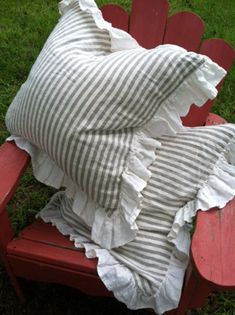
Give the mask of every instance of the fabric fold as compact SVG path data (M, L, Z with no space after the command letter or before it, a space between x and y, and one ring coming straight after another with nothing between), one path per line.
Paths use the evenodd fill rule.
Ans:
M173 246L166 273L161 283L158 287L153 282L142 279L146 284L142 287L138 285L137 276L134 270L122 261L115 249L107 250L92 242L91 236L89 227L84 228L84 222L79 218L79 225L76 224L72 214L71 218L74 228L66 221L62 214L61 206L62 204L60 198L63 198L64 192L60 193L41 211L40 216L45 222L49 222L56 226L62 234L70 236L70 240L74 242L75 246L81 248L85 248L86 256L90 258L98 257L98 264L97 268L99 276L108 289L112 291L117 299L126 304L129 309L150 308L154 309L157 314L162 314L167 311L176 308L180 298L183 282L184 274L187 267L189 257L190 237L191 222L199 209L206 211L214 207L222 208L225 204L235 196L235 136L233 136L230 141L225 147L223 151L213 167L207 179L199 188L195 198L177 211L173 221L172 227L166 237ZM144 290L149 287L148 292Z
M92 229L92 240L106 249L122 246L135 238L138 228L136 221L141 211L142 193L151 177L149 167L155 159L155 151L162 145L155 138L164 135L173 135L183 129L180 117L187 114L192 103L201 106L208 100L215 97L217 93L216 86L224 76L226 72L207 57L186 50L174 45L161 45L149 51L139 46L135 40L128 33L114 28L104 20L100 11L93 0L63 0L59 5L62 18L49 38L31 71L28 81L24 84L8 110L6 124L13 135L7 140L15 140L17 144L31 155L35 177L43 183L57 188L65 186L67 196L73 199L73 209ZM117 81L111 82L121 66L123 69L118 78L127 80L133 74L132 82L124 80L115 95L109 100L111 89L116 90ZM128 60L134 62L131 72L125 72L129 65L123 66ZM110 66L118 68L112 73L103 71ZM58 49L64 51L63 59L58 53ZM63 67L58 71L58 60ZM96 84L93 88L90 83L96 80ZM81 84L83 88L81 95L79 91ZM61 76L61 72L65 70L66 74ZM81 79L85 72L86 78ZM90 46L87 52L87 42ZM62 86L56 91L58 85ZM51 56L55 59L52 63Z
M141 193L146 186L151 174L148 168L155 159L155 150L161 146L160 142L152 138L163 135L174 135L178 132L184 129L181 121L181 117L186 116L192 103L200 107L209 99L215 98L217 94L216 86L221 80L225 74L224 70L206 57L206 62L185 81L165 102L156 116L145 125L137 130L135 134L135 150L131 155L127 169L122 176L123 181L121 195L120 208L111 217L105 213L104 209L97 209L92 230L92 239L98 244L105 248L109 249L123 245L135 238L138 227L135 222L142 208L141 202L143 198Z
M192 135L183 135L186 128L182 126L181 117L186 116L192 104L200 106L217 95L216 87L226 74L224 70L205 56L193 53L174 45L161 45L151 50L145 50L126 32L113 28L111 24L103 20L102 14L93 0L62 0L59 5L62 18L49 38L31 71L28 81L24 84L9 109L6 120L9 130L16 130L6 141L15 141L16 145L31 155L34 176L42 183L56 188L65 187L64 191L56 194L38 216L56 226L61 233L70 236L76 247L85 248L87 258L98 257L98 273L107 288L131 309L152 308L159 314L177 307L189 254L191 221L199 209L205 211L213 207L223 207L235 194L235 142L233 138L222 153L205 182L199 188L195 197L188 201L195 191L191 186L189 196L184 191L177 192L174 177L180 182L183 171L187 182L195 180L190 176L195 170L187 169L181 163L182 146L187 148L184 158L189 168L191 160L196 166L196 160L190 159L198 148ZM226 138L220 130L208 131L206 141L211 149L216 134L220 134L216 153L211 155L211 165L219 153L219 147L226 144ZM164 176L151 172L151 166L159 159L156 170L170 153L172 157ZM144 267L137 260L142 254L137 240L150 250L144 261L150 263ZM175 155L180 158L179 166L183 169L170 178L175 158L173 147L176 151ZM186 145L176 138L176 145L170 138L182 132ZM159 235L151 235L159 243L153 244L143 233L150 235L150 230ZM159 188L157 197L151 205L148 198L154 198L153 185ZM208 164L197 177L202 181L209 168ZM152 276L150 259L155 259L155 266ZM198 158L202 165L203 159L199 151ZM209 150L204 143L204 155ZM163 145L167 146L170 142L169 147L161 151ZM153 186L147 190L151 179ZM202 132L197 129L196 136ZM160 225L153 226L153 221ZM173 188L172 196L169 187ZM66 217L66 210L70 211Z
M153 286L152 294L148 295L137 285L135 277L130 269L122 263L119 262L112 254L112 252L102 248L98 245L93 243L89 236L80 234L66 222L62 215L60 198L63 198L63 192L55 195L47 206L42 210L38 216L42 218L45 223L50 223L54 226L64 235L69 236L70 240L74 242L75 247L85 249L85 254L89 259L98 258L97 271L100 278L110 292L111 290L115 297L120 301L126 304L128 308L133 309L150 308L154 309L157 314L162 314L168 310L176 308L179 302L186 266L187 268L188 259L185 255L185 258L180 260L175 256L176 250L173 251L170 262L167 274L159 290Z
M167 237L170 242L173 242L181 254L187 254L189 250L190 240L185 243L185 234L192 225L192 221L198 210L205 211L214 208L222 208L235 197L235 162L234 158L235 154L235 138L233 138L220 157L214 166L213 170L207 179L200 188L195 199L189 202L177 212L170 232Z
M103 19L102 14L93 0L79 0L80 7L82 10L91 14L96 24L99 29L107 30L109 32L111 40L111 49L113 52L118 51L129 49L133 49L139 47L139 45L135 39L126 32L121 30L117 28L112 27L111 23L108 22ZM74 3L75 4L79 1L77 0L62 0L59 4L59 10L62 15L66 13Z
M66 192L69 198L74 200L73 208L76 214L80 216L88 225L92 227L92 238L94 242L105 248L109 249L123 245L127 243L135 238L138 227L135 222L141 210L142 191L146 186L152 173L147 169L155 159L155 150L161 146L160 142L152 137L164 135L173 135L184 129L181 122L181 117L187 114L192 103L198 106L202 106L207 99L211 99L215 97L217 93L216 86L225 75L225 71L210 60L209 58L205 57L206 61L201 67L190 75L172 95L168 98L152 120L142 127L138 127L134 133L133 145L129 155L127 166L122 175L122 182L119 206L115 211L111 213L91 200L56 164L48 155L26 140L21 137L13 135L7 139L9 141L14 140L19 147L27 151L31 157L35 177L40 181L55 188L66 187Z

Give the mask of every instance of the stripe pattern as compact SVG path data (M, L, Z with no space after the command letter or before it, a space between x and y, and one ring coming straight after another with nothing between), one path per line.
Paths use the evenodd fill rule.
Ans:
M80 9L79 1L73 1L69 8L64 14L48 39L30 72L28 79L23 85L9 108L6 118L6 123L9 131L13 134L22 136L45 152L82 191L90 198L106 209L117 209L120 202L120 195L122 184L122 174L127 167L130 154L135 151L134 140L135 128L146 124L158 111L164 105L164 101L172 94L189 75L200 67L204 62L204 57L172 46L160 46L156 49L148 50L141 48L111 53L111 44L109 32L98 28L91 14Z
M167 237L171 229L177 211L191 201L196 200L197 192L207 180L209 175L213 174L215 164L227 150L229 144L235 137L235 125L228 124L215 126L188 128L174 137L167 136L161 137L162 147L156 151L156 160L151 166L152 176L148 184L143 193L144 197L142 210L136 221L139 228L136 238L132 241L125 245L111 250L110 252L119 262L130 270L134 283L145 296L154 296L161 286L167 275L171 261L179 258L174 256L174 244L169 241ZM90 231L75 214L72 209L71 204L65 203L62 214L67 223L71 226L80 234L90 239Z
M158 208L158 216L171 216L175 217L176 212L188 202L194 199L199 189L207 179L212 172L215 164L227 146L230 140L234 138L235 126L231 124L226 125L210 126L204 127L188 128L183 132L178 133L176 137L171 137L165 136L160 138L162 145L161 149L156 151L156 159L150 167L152 176L146 188L143 192L144 197L143 210L138 220L141 220L139 227L152 230L155 226L150 223ZM167 220L162 218L162 222Z
M112 255L133 270L156 286L160 286L166 275L172 258L174 246L167 240L167 236L171 229L176 213L189 202L196 199L197 192L207 180L208 176L213 173L214 166L230 142L235 136L235 125L221 125L214 126L191 128L184 132L180 132L177 136L173 137L165 136L158 139L162 142L162 147L156 151L156 159L150 167L152 176L147 186L143 192L144 197L142 210L136 222L139 228L136 239L125 245L112 251ZM143 283L141 287L144 291L145 284Z

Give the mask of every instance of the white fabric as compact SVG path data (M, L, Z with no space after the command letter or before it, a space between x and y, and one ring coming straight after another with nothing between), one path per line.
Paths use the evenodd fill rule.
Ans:
M215 98L217 91L215 87L219 82L225 73L223 69L219 67L208 58L207 61L202 67L192 74L166 102L165 106L160 110L160 114L153 118L149 123L138 130L135 135L136 139L135 141L137 150L133 156L129 161L128 171L123 173L122 208L124 212L120 212L111 217L107 216L104 208L99 206L84 194L74 182L66 176L62 170L43 152L23 138L13 135L7 139L8 141L15 140L18 146L26 151L31 155L34 174L37 179L45 184L56 188L65 187L68 197L74 200L73 210L90 226L92 226L92 240L103 247L108 248L119 246L131 240L135 237L137 228L135 221L141 210L142 191L151 175L147 168L155 158L155 149L161 145L159 142L151 138L156 135L160 135L167 131L168 134L173 134L182 129L180 117L187 114L192 103L199 106L203 105L208 98Z
M14 140L19 147L29 153L32 159L34 175L40 181L55 188L66 187L65 194L74 201L72 207L75 214L81 218L91 229L91 239L80 235L67 224L60 214L59 208L52 211L47 206L40 214L44 221L56 225L60 232L66 235L70 235L70 239L74 241L76 247L85 247L87 258L99 257L98 273L107 288L113 291L116 297L132 309L145 308L153 308L159 315L177 306L180 296L184 273L188 260L190 240L189 233L189 226L198 209L206 210L214 206L223 207L235 194L235 172L234 168L235 154L235 147L234 142L226 154L231 166L223 155L215 166L213 174L198 192L196 202L190 202L177 212L172 228L168 236L168 240L175 245L167 275L160 289L151 296L145 296L138 287L134 286L131 272L127 267L117 261L110 253L108 249L122 245L134 239L138 230L136 222L141 210L143 197L141 193L146 186L151 174L148 169L155 158L155 150L161 146L160 142L152 138L166 133L172 135L183 129L180 117L187 114L192 103L201 106L209 99L213 99L217 93L216 86L225 75L225 71L205 56L205 61L201 67L191 74L171 96L165 101L165 105L160 110L148 123L137 129L134 136L135 146L135 151L129 160L127 169L122 174L122 188L121 211L117 212L111 217L107 215L106 210L91 200L56 164L49 156L27 140L19 136L13 135L6 140L10 141ZM111 38L111 50L116 51L138 48L137 42L125 32L112 28L110 24L103 21L102 17L93 0L79 0L80 8L91 13L98 28L108 30ZM63 0L60 4L60 9L63 15L76 0ZM163 45L170 50L174 47L170 45Z
M114 28L102 18L101 13L93 0L68 0L60 2L61 19L49 38L34 65L27 80L15 97L6 115L6 124L11 133L27 139L36 146L29 145L34 153L32 159L35 176L44 183L57 188L63 186L67 188L66 192L74 201L74 209L78 209L77 205L85 204L79 214L88 225L92 225L92 239L103 247L112 248L122 245L134 239L136 235L137 227L135 222L141 210L142 192L151 176L148 168L155 159L155 150L160 144L153 137L165 134L173 134L182 129L180 116L186 115L192 103L201 106L208 99L214 98L217 92L215 87L225 74L224 70L206 57L186 50L174 45L161 45L151 50L145 50L127 33ZM124 79L120 88L122 93L114 94L118 81L112 79L116 73L112 73L112 69L118 66ZM133 67L126 72L125 60L134 61ZM92 85L97 77L97 66L101 68L96 84ZM107 61L111 65L111 69L107 69ZM99 102L93 95L99 95ZM107 101L112 94L112 101ZM81 84L83 88L80 95Z
M198 191L196 199L188 203L176 213L175 219L172 228L167 237L169 241L176 246L172 254L171 261L167 274L160 288L150 296L145 296L138 287L134 286L132 274L128 268L114 258L109 251L93 243L91 239L80 235L72 228L66 222L61 215L59 204L52 209L50 204L40 213L40 217L46 222L50 222L56 226L63 235L70 235L70 239L74 242L76 247L84 247L88 258L99 257L98 273L104 283L108 289L113 291L116 298L125 303L130 309L147 308L153 308L157 313L161 314L170 309L177 307L180 296L184 273L187 265L189 255L190 237L189 232L190 224L198 209L207 210L214 207L222 208L235 194L235 165L234 161L235 143L234 137L231 143L227 146L225 150L214 166L211 174ZM20 143L16 137L15 140L25 150L30 151L27 143ZM89 219L93 221L94 217Z
M71 227L66 222L61 215L59 208L59 204L52 209L50 204L41 211L40 216L45 222L49 222L56 226L63 235L69 235L71 242L72 240L77 248L85 248L87 258L93 258L98 257L98 274L108 289L113 291L115 297L126 304L130 309L149 308L154 309L156 313L161 314L169 310L177 307L180 298L185 270L188 264L190 240L190 224L198 209L205 211L211 208L216 207L222 208L230 200L235 196L235 164L228 164L232 161L227 158L231 154L234 159L235 137L215 165L212 173L207 180L199 190L195 200L188 203L181 209L177 213L171 230L167 237L175 246L171 256L170 263L167 274L161 286L161 288L149 296L144 295L142 291L134 284L133 277L130 269L113 257L108 250L102 248L96 244L92 243L90 239L80 235Z

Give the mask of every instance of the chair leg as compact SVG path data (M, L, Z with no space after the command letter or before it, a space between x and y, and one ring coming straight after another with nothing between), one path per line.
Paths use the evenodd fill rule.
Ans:
M12 271L10 266L8 262L6 260L5 263L5 267L9 276L10 280L11 283L14 288L17 295L19 299L21 304L24 305L26 304L26 298L24 294L20 284L17 278Z
M189 305L189 308L195 309L196 308L200 308L206 305L208 298L208 297L213 291L212 287L206 283L199 279L199 281L198 281L194 292Z
M210 293L213 291L211 286L205 282L196 274L191 262L190 261L186 274L185 281L182 293L180 302L175 314L176 315L184 315L186 311L192 308L198 308L204 306Z
M194 293L196 285L196 280L193 273L193 269L191 263L190 263L187 269L185 277L185 280L182 292L180 301L177 309L175 314L178 315L184 315L185 313L189 308L190 300Z

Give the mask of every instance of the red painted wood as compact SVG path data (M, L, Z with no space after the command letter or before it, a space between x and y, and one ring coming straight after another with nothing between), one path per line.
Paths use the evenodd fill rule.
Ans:
M17 278L15 273L11 267L10 263L9 265L8 257L5 257L3 262L7 272L10 279L10 281L15 290L16 293L21 303L24 304L26 303L26 298L21 287L20 283Z
M123 30L127 32L128 32L129 16L127 12L121 7L117 5L109 4L104 6L101 9L102 14L105 20L111 23L112 23L113 27L115 27Z
M149 49L153 48L162 43L167 19L168 9L168 0L147 0L132 0L132 9L130 19L129 32L138 42L142 46Z
M206 120L206 124L204 125L208 126L212 125L225 124L227 121L223 118L218 115L217 115L213 113L209 113Z
M213 61L217 63L226 70L228 71L231 67L233 63L235 56L235 52L233 47L223 39L206 39L202 44L199 52L202 54L206 55L212 59Z
M188 307L190 309L202 308L204 306L208 303L208 298L211 292L215 291L215 287L212 286L214 285L209 284L205 281L202 280L204 279L198 279L197 284L194 291L192 296L191 297Z
M18 184L19 180L29 163L29 157L27 153L17 148L13 142L7 142L0 147L0 168L1 172L0 191L0 212L4 210L6 205L10 200L14 193Z
M178 307L176 311L176 315L184 315L187 309L188 310L189 309L189 305L191 298L192 298L197 284L197 280L195 276L191 262L190 261L185 275L184 283L181 295L180 301Z
M0 235L0 250L2 254L7 243L7 256L2 256L13 283L20 297L21 293L15 275L33 280L55 282L65 284L79 289L87 294L107 296L111 294L104 286L98 277L96 269L97 260L88 260L82 251L76 250L68 239L60 234L55 228L38 220L30 226L22 231L19 238L11 240L13 235L5 210L5 205L9 201L15 190L21 175L28 164L29 158L27 154L19 149L12 143L6 143L0 149L0 164L1 176L4 180L0 182L0 222L1 226ZM195 266L198 271L199 277L189 267L181 300L181 308L172 313L181 314L190 306L200 306L209 292L208 282L213 284L212 289L227 288L234 288L235 263L234 252L234 225L235 201L219 212L211 211L205 213L199 212L191 250ZM168 4L166 0L133 0L129 31L143 47L152 48L162 43L164 35L168 9ZM169 18L164 39L164 43L171 43L180 45L190 50L196 50L201 37L203 22L191 13L180 13ZM230 68L234 55L234 50L228 44L221 40L206 40L202 45L200 52L208 55L226 69ZM200 110L193 109L184 121L185 124L192 125L212 124L222 122L218 117L208 114L212 103L208 103ZM128 14L121 8L115 5L109 5L102 8L104 18L117 27L128 31Z
M51 245L19 238L16 238L9 243L7 247L7 253L11 255L28 258L29 259L47 263L50 264L69 268L83 272L91 274L97 274L96 265L97 267L97 259L87 259L84 254L83 250L74 248L74 249L69 248L69 249Z
M3 261L5 256L6 248L6 247L10 240L12 240L14 233L8 217L7 212L6 210L0 212L0 261Z
M92 274L83 272L79 270L75 270L71 268L67 268L64 266L58 266L50 264L45 263L40 261L31 260L28 258L18 257L20 256L9 255L8 259L15 275L29 280L49 282L62 284L73 287L87 294L97 296L107 296L111 297L114 295L108 291L97 275Z
M234 60L235 56L234 50L228 43L221 39L208 39L203 42L199 52L208 56L226 70L228 71L231 67ZM191 108L187 116L182 119L184 126L197 126L204 125L208 114L210 111L214 101L208 101L203 107L199 108L194 105ZM222 87L223 80L217 87L218 91Z
M191 255L194 261L195 266L200 276L204 279L218 286L222 286L224 288L235 288L235 239L234 235L235 227L235 198L231 202L226 205L224 209L218 210L214 209L207 212L200 211L197 216L196 227L195 232L193 236L191 250Z
M13 230L11 225L5 208L7 203L9 202L15 191L20 178L25 169L29 162L29 158L27 154L21 150L18 149L13 142L9 142L4 144L0 148L0 168L1 172L0 191L0 244L0 259L3 260L5 253L7 243L13 238Z
M14 288L17 295L22 304L26 303L26 299L21 288L20 284L13 271L11 267L7 258L7 254L6 251L7 245L12 239L14 235L14 233L8 217L6 208L4 212L3 209L0 213L0 263L4 265L9 276L10 280L11 283Z
M178 45L190 51L197 51L204 31L204 23L200 17L195 14L191 12L179 12L170 17L169 18L167 23L166 30L163 43L168 44L173 44Z
M33 241L51 245L63 248L74 250L75 248L72 241L70 241L68 236L65 236L60 233L54 225L53 227L50 223L46 223L41 220L42 219L37 219L37 220L27 227L20 233L19 237L25 239Z

